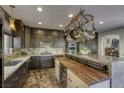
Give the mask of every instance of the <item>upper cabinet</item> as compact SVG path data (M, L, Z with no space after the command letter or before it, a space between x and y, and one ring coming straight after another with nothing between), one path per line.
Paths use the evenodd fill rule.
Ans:
M0 7L0 11L1 11L3 15L3 20L2 18L3 24L3 32L11 36L12 34L10 28L9 24L10 26L9 18L11 17L2 9Z
M63 36L63 32L58 32L54 31L52 34L53 38L52 36L53 40L52 45L54 48L64 48L65 46L65 42Z
M34 48L39 48L40 47L40 43L41 39L40 41L41 37L40 35L31 35L31 47Z
M25 46L25 39L24 26L23 22L20 20L16 20L15 23L16 30L17 31L13 32L13 48L24 48Z
M30 43L31 41L30 36L31 38L30 31L30 27L26 26L24 27L25 29L24 33L25 31L25 48L30 48L31 44Z
M46 44L50 44L52 46L50 47L57 48L64 48L64 42L63 33L64 32L55 30L43 29L44 30L36 28L32 28L31 31L31 47L33 48L37 48L42 47Z

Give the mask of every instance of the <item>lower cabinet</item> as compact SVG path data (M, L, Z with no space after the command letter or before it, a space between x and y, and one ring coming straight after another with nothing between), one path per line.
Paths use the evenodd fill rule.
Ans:
M7 88L19 88L23 87L23 86L27 79L28 75L28 63L26 62L17 70L15 70L17 71L13 73L8 79L4 81L4 87Z
M50 68L54 67L54 65L53 56L32 56L31 61L30 68L33 69L39 69Z
M19 87L22 87L25 83L28 77L28 62L25 62L24 65L23 64L20 68L19 75L20 73L19 77L20 75L19 79L20 77L19 83Z
M67 87L70 88L87 88L89 86L86 84L81 80L74 74L69 70L67 70Z
M53 57L54 56L41 56L40 60L41 58L41 68L52 68L54 66Z
M30 69L40 69L41 67L40 60L40 56L32 56L31 59Z
M2 58L0 58L0 88L2 88Z
M55 75L58 81L60 82L60 64L58 60L56 58L55 61Z
M110 88L110 80L107 80L100 82L97 83L89 86L75 75L74 73L69 70L67 70L67 87L70 88Z

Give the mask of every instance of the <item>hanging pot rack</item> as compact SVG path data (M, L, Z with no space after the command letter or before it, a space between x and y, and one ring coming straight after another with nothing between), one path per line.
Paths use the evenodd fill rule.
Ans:
M70 22L65 28L65 29L69 27L70 25L74 24L74 22L78 20L82 17L85 18L86 21L85 24L89 22L90 21L90 22L94 21L94 17L92 15L88 14L84 14L85 10L80 10L80 11ZM91 18L89 21L87 17L90 17Z
M78 16L75 16L65 28L65 32L64 30L65 34L65 38L69 36L68 35L72 38L71 39L75 40L77 42L83 42L81 41L85 42L83 41L93 39L95 38L95 32L96 30L94 24L94 18L95 20L94 16L93 16L90 14L83 13L85 12L84 8L82 11L80 8L80 12L76 15ZM68 39L67 41L69 41Z

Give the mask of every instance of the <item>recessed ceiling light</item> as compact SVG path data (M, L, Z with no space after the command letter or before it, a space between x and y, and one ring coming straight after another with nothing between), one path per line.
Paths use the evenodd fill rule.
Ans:
M59 27L63 27L62 23L61 25L60 23Z
M69 14L69 18L72 18L73 16L73 14Z
M41 23L43 22L38 22L39 25L43 24Z
M100 20L99 24L103 24L105 22L101 21Z
M41 7L37 7L37 11L41 12L43 9Z

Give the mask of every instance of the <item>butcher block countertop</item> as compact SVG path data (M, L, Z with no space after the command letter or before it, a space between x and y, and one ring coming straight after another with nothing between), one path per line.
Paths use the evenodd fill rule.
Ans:
M106 73L101 72L93 68L83 64L77 62L72 60L65 57L56 57L57 60L71 71L84 82L89 86L90 86L99 82L101 82L105 80L108 80L109 79L109 75Z

